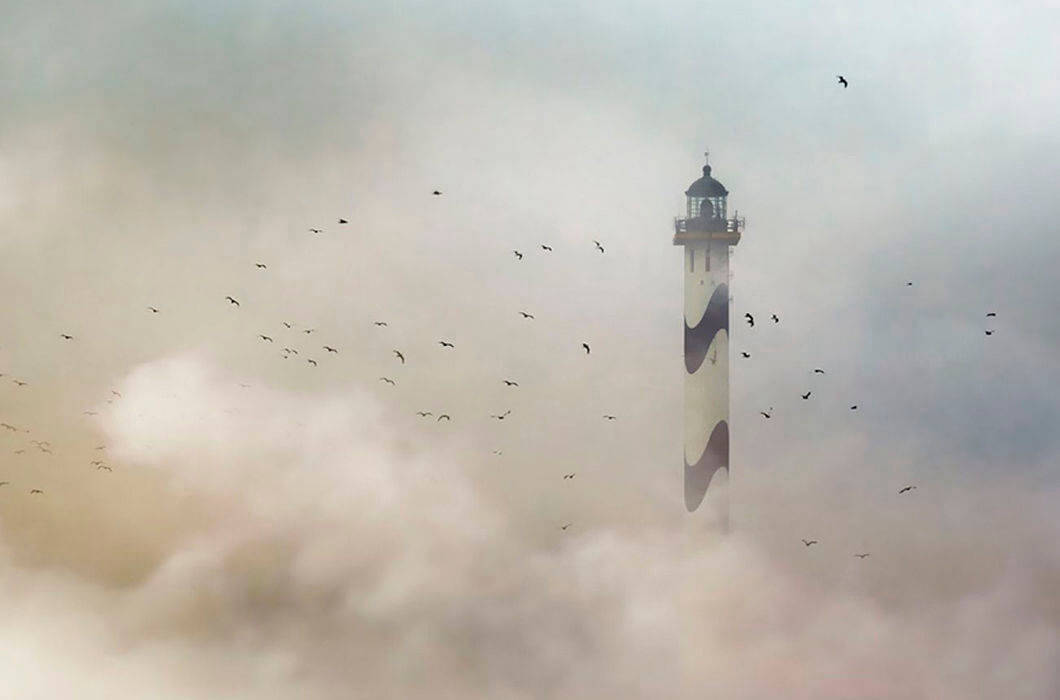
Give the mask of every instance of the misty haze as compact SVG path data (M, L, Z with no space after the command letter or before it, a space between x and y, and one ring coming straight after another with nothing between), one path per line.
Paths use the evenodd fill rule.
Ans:
M345 2L7 1L0 12L0 694L18 700L445 698L536 699L1050 700L1060 697L1060 314L1058 14L1044 3L779 2Z

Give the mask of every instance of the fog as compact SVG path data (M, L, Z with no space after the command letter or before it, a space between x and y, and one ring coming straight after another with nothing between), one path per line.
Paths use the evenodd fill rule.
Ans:
M9 6L0 42L0 406L0 493L0 571L6 611L0 621L0 666L18 698L399 697L1051 698L1060 690L1060 521L1055 517L1060 326L1054 314L1058 91L1052 78L1056 18L1034 5L809 4L805 7L618 4L416 3L111 3L73 3ZM705 151L748 226L733 258L733 344L753 357L735 364L732 382L731 532L721 534L705 510L687 514L681 489L681 253L671 245L672 224ZM745 311L783 319L751 329L737 322Z

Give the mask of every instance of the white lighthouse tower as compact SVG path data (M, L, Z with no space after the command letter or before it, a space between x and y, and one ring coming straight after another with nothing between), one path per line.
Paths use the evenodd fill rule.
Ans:
M738 217L727 217L727 189L712 176L709 162L702 168L703 175L686 190L687 205L686 218L676 218L673 243L684 247L684 354L685 370L684 483L685 504L689 512L695 511L703 501L712 480L720 469L729 472L729 262L730 248L739 242L744 222ZM727 501L723 517L727 525Z

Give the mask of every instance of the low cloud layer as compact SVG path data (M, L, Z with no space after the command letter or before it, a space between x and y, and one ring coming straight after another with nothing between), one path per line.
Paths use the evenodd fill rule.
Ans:
M7 611L0 646L6 685L22 697L274 698L371 696L541 698L657 697L798 698L1046 698L1057 691L1057 533L1033 499L1008 502L1005 531L975 526L942 540L931 533L940 517L863 525L886 525L915 562L852 558L848 552L797 549L791 557L779 556L747 533L724 537L689 530L665 514L672 504L646 501L635 533L616 521L577 522L565 532L544 517L523 523L476 482L488 460L403 445L376 400L364 394L313 400L267 386L248 388L205 358L188 354L138 366L119 386L123 397L101 417L113 463L152 474L168 495L189 495L199 511L172 536L154 543L155 565L127 583L5 562L2 587ZM842 577L820 576L802 560L815 558ZM974 580L946 591L945 582L959 569ZM883 577L894 590L876 591L866 580ZM101 511L98 531L107 534L110 515ZM784 509L781 502L759 502L758 510Z

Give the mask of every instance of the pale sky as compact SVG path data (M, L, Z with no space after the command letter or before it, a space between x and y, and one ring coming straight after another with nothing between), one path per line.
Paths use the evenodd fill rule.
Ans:
M402 697L579 698L1051 698L1060 691L1060 521L1055 514L1060 487L1060 321L1056 318L1060 161L1057 13L1045 3L781 3L243 2L16 3L0 12L0 415L0 494L0 587L10 612L0 620L0 676L24 698ZM732 375L732 534L723 537L684 509L682 487L682 259L671 228L709 147L712 167L748 226L733 256L733 345L752 354ZM783 320L749 329L738 321L745 311Z

